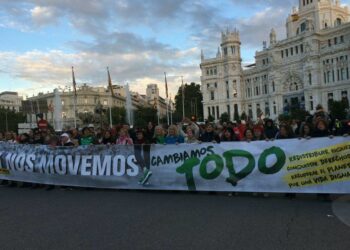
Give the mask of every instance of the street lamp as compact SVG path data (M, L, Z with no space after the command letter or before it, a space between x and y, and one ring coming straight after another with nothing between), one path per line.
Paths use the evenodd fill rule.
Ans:
M95 108L95 113L100 115L100 126L102 129L102 121L103 111L103 107L100 101L98 101L98 103Z

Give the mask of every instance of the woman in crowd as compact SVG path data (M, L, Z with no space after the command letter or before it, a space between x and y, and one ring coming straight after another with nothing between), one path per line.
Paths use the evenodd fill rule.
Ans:
M278 131L278 130L271 119L267 119L269 120L266 120L264 128L264 132L265 138L271 140L271 139L275 139L276 135Z
M248 142L255 141L254 133L252 129L248 128L247 128L244 133L244 140Z
M116 140L112 138L111 132L109 130L105 130L107 131L104 131L103 137L101 143L101 144L108 145L114 144Z
M300 132L300 138L311 138L313 131L312 124L308 123L304 123L301 125Z
M155 130L154 135L152 139L152 143L155 144L165 144L165 132L162 126L159 125L155 127Z
M238 141L237 137L236 136L236 135L231 128L226 128L221 137L221 142L227 142Z
M259 141L264 140L265 140L263 130L264 129L260 126L254 126L253 131L255 140Z
M194 130L190 127L187 127L186 132L185 142L189 144L199 143L198 139L196 138Z
M294 138L294 135L291 129L288 125L284 124L282 126L281 124L279 131L276 135L276 139L280 140L283 139L290 139Z
M330 131L328 129L328 125L326 121L327 120L322 119L318 119L315 124L315 128L312 134L312 137L326 137L331 135Z
M177 126L173 125L170 125L168 129L168 134L165 138L165 144L177 144L184 143L184 137L180 135L178 130Z
M119 135L116 141L116 144L119 145L133 145L133 141L130 137L128 133L128 132L127 128L122 127L119 132Z

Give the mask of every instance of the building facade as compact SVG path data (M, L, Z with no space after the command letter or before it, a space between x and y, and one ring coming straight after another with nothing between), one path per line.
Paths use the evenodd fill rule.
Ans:
M78 125L83 125L79 117L83 117L86 114L94 114L97 107L101 105L102 109L107 110L111 107L126 107L125 86L113 85L114 95L112 98L111 92L107 89L103 87L92 87L85 84L77 88L76 112ZM55 96L53 91L48 93L40 93L36 96L31 97L24 101L24 112L27 113L28 121L36 121L36 113L43 113L44 117L53 124L54 100ZM140 107L149 107L157 109L158 108L160 113L160 117L166 117L166 100L159 96L159 90L157 84L150 84L147 88L145 96L135 92L131 92L132 106L135 110ZM74 92L69 89L68 90L60 91L60 95L62 106L62 116L64 127L70 127L74 126Z
M263 41L263 50L256 52L255 63L242 68L242 64L240 47L241 43L238 30L223 32L220 47L215 58L206 59L202 51L200 68L202 72L201 78L204 110L204 117L212 116L216 119L220 118L221 114L227 112L232 119L235 113L240 115L244 112L254 120L262 116L276 119L280 114L287 113L293 108L299 108L314 112L317 105L321 104L327 111L331 100L349 99L350 93L349 63L350 57L350 13L348 8L341 5L341 0L299 0L299 8L293 8L292 12L288 17L286 22L287 38L278 42L275 30L271 29L269 45Z
M14 110L12 111L18 112L22 109L21 108L22 97L18 96L18 93L16 92L6 91L1 93L0 94L0 108L5 109Z
M86 84L84 84L77 89L76 109L77 119L79 124L80 122L79 117L85 114L94 113L98 105L101 105L103 109L107 110L110 106L113 107L125 107L125 98L117 95L112 98L111 94L106 88L102 87L91 87ZM32 107L26 108L26 109L29 116L33 116L29 120L35 121L35 113L43 113L45 118L49 121L53 123L54 101L55 96L53 91L45 94L44 93L40 93L36 96L28 98L26 102ZM70 90L66 91L60 91L60 95L62 106L62 117L64 126L74 126L74 92ZM30 112L30 109L34 111L35 112Z

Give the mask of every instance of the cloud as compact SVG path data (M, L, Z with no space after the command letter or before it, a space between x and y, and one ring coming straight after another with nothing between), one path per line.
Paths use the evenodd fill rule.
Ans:
M220 42L221 31L227 27L239 29L244 50L255 50L261 46L263 40L268 40L271 27L276 29L279 39L285 38L285 20L293 5L299 4L297 0L227 0L223 1L207 0L146 0L34 0L0 0L0 26L34 34L49 27L51 32L57 28L62 29L62 25L68 29L69 35L74 35L57 49L42 51L29 49L25 53L11 52L0 52L0 72L30 82L39 87L71 83L70 66L75 66L78 81L104 85L106 81L106 66L110 67L113 81L119 83L131 82L133 88L142 91L147 83L158 83L163 86L164 72L174 75L185 75L185 81L200 82L200 50L204 48L206 55L215 55ZM169 78L169 82L174 82L173 86L178 86L180 77ZM177 33L182 38L177 41Z
M56 23L59 15L59 13L57 10L57 9L50 7L46 7L36 6L30 10L33 23L37 26L42 26L54 23Z
M9 53L0 53L0 59L3 63L0 66L0 72L3 71L12 77L35 83L37 88L36 92L52 89L54 87L67 85L71 85L71 66L74 65L76 74L76 79L79 84L86 83L97 86L107 86L107 81L106 68L100 65L109 66L112 77L114 83L123 84L129 82L133 89L137 89L141 93L145 92L145 85L152 83L160 83L164 82L164 72L170 72L174 75L183 75L186 82L194 81L198 82L200 72L197 65L182 65L179 63L173 66L155 62L149 56L129 53L115 54L111 55L85 52L77 53L67 53L57 50L53 50L48 52L32 51L23 54ZM173 61L180 57L192 54L196 50L195 48L188 51L182 51L181 55L174 53ZM170 91L177 92L176 88L170 87ZM170 82L175 81L170 75ZM7 72L6 69L12 69Z

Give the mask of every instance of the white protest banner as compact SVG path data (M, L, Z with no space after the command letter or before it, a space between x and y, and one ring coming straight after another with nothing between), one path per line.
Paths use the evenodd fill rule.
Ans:
M52 148L46 146L24 145L0 143L0 179L58 185L121 189L183 190L202 191L253 192L334 193L342 194L350 192L350 138L341 137L305 140L292 139L286 140L249 142L235 142L216 144L198 144L126 146L115 145L111 146L90 146L67 148L60 147ZM146 186L138 184L145 167L149 167L153 174Z

